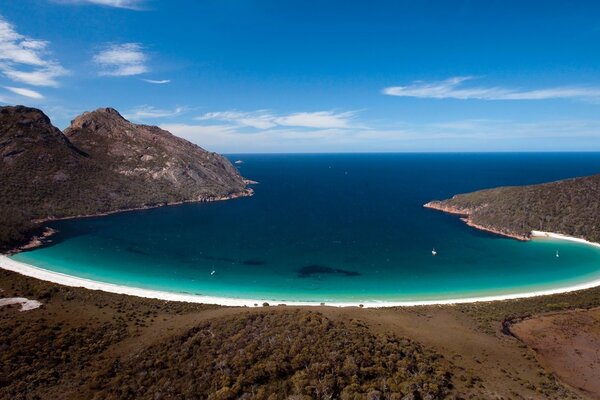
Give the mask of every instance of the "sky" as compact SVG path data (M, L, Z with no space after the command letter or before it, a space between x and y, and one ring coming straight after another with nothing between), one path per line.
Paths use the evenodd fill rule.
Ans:
M113 107L132 122L157 125L212 151L230 153L367 152L600 151L600 1L473 1L231 0L1 0L0 5L0 105L22 104L42 109L61 130L78 114L101 107Z

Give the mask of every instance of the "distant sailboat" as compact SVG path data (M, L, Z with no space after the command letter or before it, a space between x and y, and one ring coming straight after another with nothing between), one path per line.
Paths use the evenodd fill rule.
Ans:
M431 252L432 256L436 256L437 254L437 252L434 247Z

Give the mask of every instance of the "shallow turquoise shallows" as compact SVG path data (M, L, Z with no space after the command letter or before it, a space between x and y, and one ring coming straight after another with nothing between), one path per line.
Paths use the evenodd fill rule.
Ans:
M55 222L50 225L60 231L49 246L15 255L14 259L50 270L90 279L136 287L221 297L318 302L417 301L511 294L570 286L600 278L600 249L578 243L546 239L523 242L499 237L469 228L456 217L423 208L425 202L472 190L503 185L529 184L600 172L600 155L596 153L581 154L363 154L341 155L234 155L231 159L243 159L240 169L245 177L259 181L254 197L206 204L188 204L93 218Z

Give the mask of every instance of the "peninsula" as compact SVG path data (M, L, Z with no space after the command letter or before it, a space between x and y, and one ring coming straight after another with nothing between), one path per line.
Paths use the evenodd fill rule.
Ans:
M3 222L0 232L0 250L5 250L28 243L34 237L46 236L51 232L44 232L41 223L46 220L93 215L186 202L220 200L251 195L252 191L238 171L224 156L204 150L200 147L155 126L140 125L129 122L113 108L102 108L77 116L64 132L60 131L41 110L22 106L0 107L0 179L3 189L0 193L0 218Z
M424 207L462 216L463 221L475 228L526 241L532 236L532 232L551 232L582 239L595 243L600 242L600 174L581 177L534 185L503 187L456 195L449 199L429 202Z

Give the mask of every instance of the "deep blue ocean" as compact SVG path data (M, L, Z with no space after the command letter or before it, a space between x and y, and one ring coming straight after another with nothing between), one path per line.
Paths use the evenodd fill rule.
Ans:
M459 193L505 185L533 184L600 172L600 153L518 153L454 154L330 154L308 155L231 155L229 159L245 161L239 167L243 177L258 181L253 197L213 203L186 204L84 219L59 221L49 225L59 230L51 245L16 255L15 259L55 271L97 280L139 287L215 296L274 300L299 300L319 302L386 300L426 300L512 293L566 286L600 277L600 249L577 243L544 239L522 242L478 231L464 225L457 217L423 208L423 204L434 199L443 199ZM439 255L433 257L431 251L434 246Z

